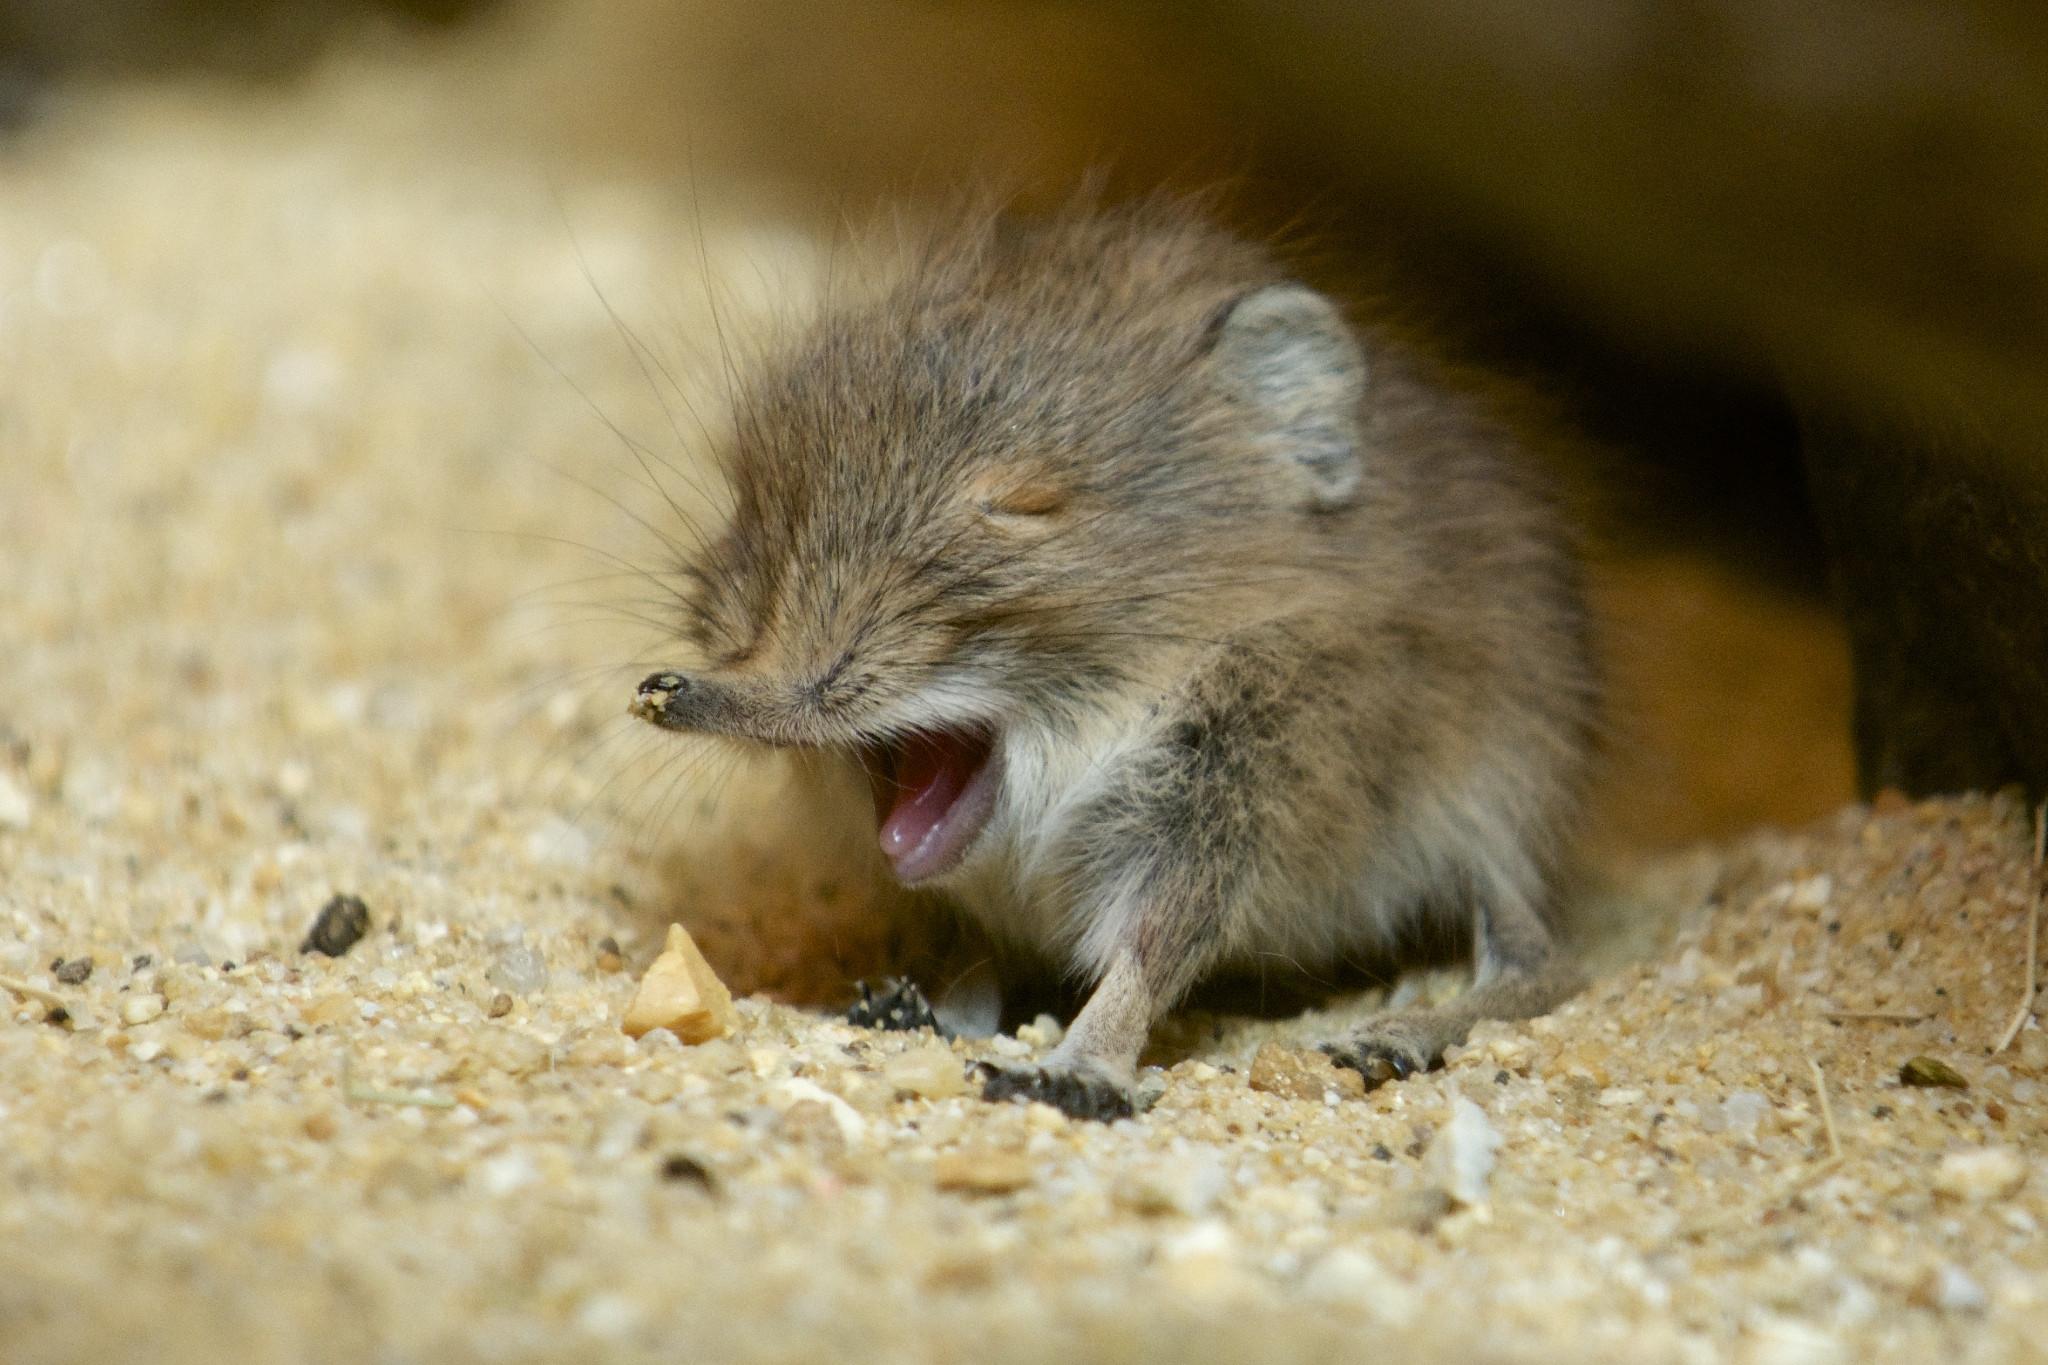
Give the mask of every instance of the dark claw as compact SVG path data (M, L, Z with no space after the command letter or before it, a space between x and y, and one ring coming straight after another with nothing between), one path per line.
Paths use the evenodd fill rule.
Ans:
M1081 1072L1033 1067L1010 1069L984 1063L983 1100L999 1102L1015 1099L1044 1102L1073 1118L1104 1122L1133 1117L1136 1110L1131 1096L1110 1080Z
M943 1038L952 1036L939 1021L932 1007L918 986L907 978L895 977L884 980L879 995L865 981L857 982L858 1000L846 1011L847 1022L859 1027L888 1031L912 1031L928 1028Z
M1368 1090L1375 1089L1389 1081L1406 1079L1420 1069L1415 1060L1400 1049L1377 1043L1364 1043L1353 1045L1324 1044L1321 1049L1336 1065L1359 1072Z

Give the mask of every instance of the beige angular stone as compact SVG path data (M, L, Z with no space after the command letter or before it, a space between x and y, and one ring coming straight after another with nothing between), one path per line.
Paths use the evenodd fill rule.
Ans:
M699 1044L728 1035L734 1028L736 1017L730 993L705 959L684 927L671 924L664 950L644 975L622 1018L621 1031L636 1039L655 1029L667 1029L685 1044Z
M1268 1042L1261 1045L1254 1057L1248 1077L1250 1089L1294 1099L1321 1101L1327 1092L1333 1091L1342 1098L1358 1098L1365 1094L1363 1078L1358 1072L1337 1066L1321 1054Z

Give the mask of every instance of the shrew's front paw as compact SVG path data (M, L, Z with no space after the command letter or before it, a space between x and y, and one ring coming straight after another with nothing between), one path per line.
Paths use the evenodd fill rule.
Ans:
M929 1029L942 1037L950 1036L920 988L908 978L892 977L884 980L881 991L877 992L864 980L856 983L858 998L846 1013L847 1022L858 1027L887 1031L911 1031Z
M1004 1067L986 1066L983 1099L996 1102L1018 1099L1043 1102L1074 1118L1107 1122L1134 1116L1137 1108L1130 1090L1105 1074L1090 1069L1047 1066Z
M1321 1050L1340 1066L1356 1071L1364 1078L1368 1090L1440 1065L1446 1048L1462 1041L1466 1031L1459 1020L1428 1011L1384 1015L1370 1022L1345 1041L1323 1044Z

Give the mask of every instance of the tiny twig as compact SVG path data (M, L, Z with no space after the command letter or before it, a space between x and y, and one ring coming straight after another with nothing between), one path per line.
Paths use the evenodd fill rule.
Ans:
M1844 1157L1834 1117L1825 1075L1817 1061L1808 1056L1808 1064L1811 1071L1829 1149L1829 1165L1839 1163Z
M1779 1182L1776 1190L1755 1206L1719 1209L1704 1217L1693 1219L1679 1228L1675 1235L1692 1239L1732 1231L1739 1227L1754 1227L1759 1213L1786 1204L1809 1188L1837 1172L1845 1162L1824 1073L1817 1062L1809 1055L1807 1060L1811 1073L1829 1149L1829 1156L1807 1166Z
M53 1008L62 1008L67 1003L64 997L13 977L0 976L0 987L13 992L25 998Z
M453 1109L458 1102L452 1097L425 1090L409 1091L393 1090L357 1085L352 1076L352 1056L344 1050L341 1061L341 1075L344 1100L351 1104L387 1104L439 1109Z
M2044 848L2048 848L2048 801L2044 801L2036 810L2030 902L2027 926L2025 989L2015 1015L1992 1051L2001 1053L2012 1044L2032 1014L2038 989L2038 937L2043 893L2042 878Z
M1931 1018L1931 1013L1923 1011L1866 1010L1834 1010L1823 1012L1822 1017L1832 1022L1877 1022L1916 1023Z

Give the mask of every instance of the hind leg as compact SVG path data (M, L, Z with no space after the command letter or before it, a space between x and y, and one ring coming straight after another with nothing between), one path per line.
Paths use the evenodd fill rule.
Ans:
M1527 1019L1547 1012L1579 989L1582 981L1547 924L1527 897L1513 893L1482 896L1474 913L1475 982L1467 991L1438 1008L1393 1011L1374 1018L1347 1039L1324 1044L1323 1049L1337 1064L1360 1072L1370 1088L1440 1065L1445 1050L1463 1042L1476 1021Z

